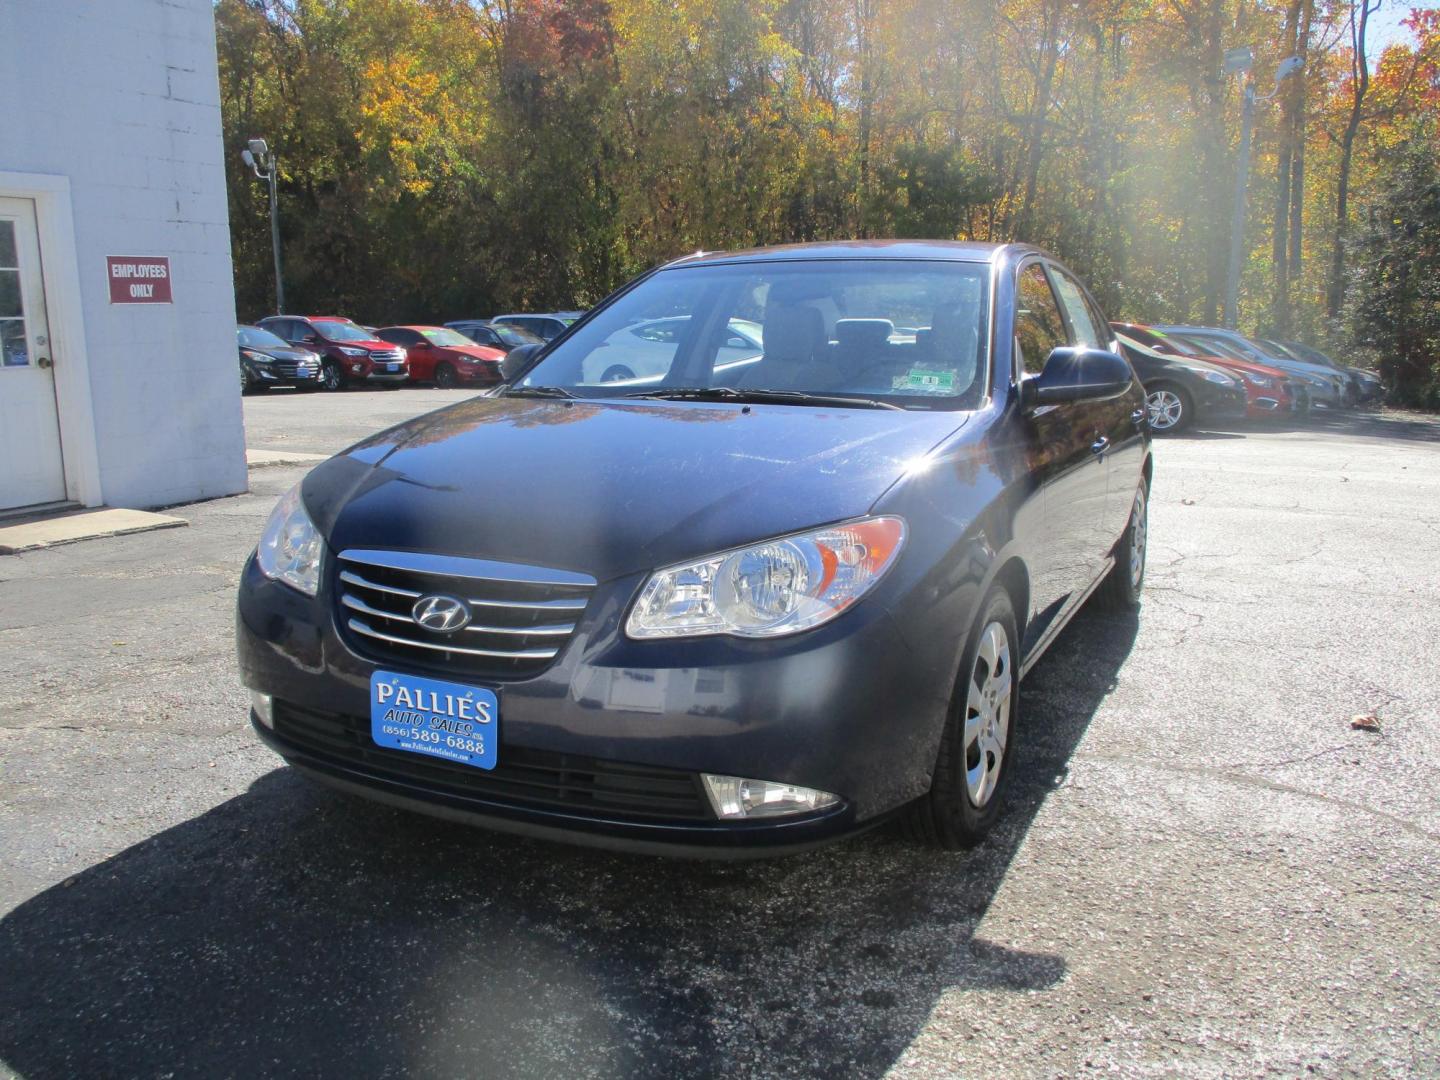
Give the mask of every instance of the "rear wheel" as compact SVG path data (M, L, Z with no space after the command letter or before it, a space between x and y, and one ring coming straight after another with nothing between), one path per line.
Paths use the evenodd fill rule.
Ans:
M1193 401L1188 393L1180 387L1171 385L1162 385L1147 389L1147 411L1150 428L1157 434L1173 434L1183 430L1192 423L1194 412Z
M1107 577L1095 594L1094 603L1103 610L1124 612L1137 610L1140 605L1146 565L1148 537L1148 484L1142 477L1132 504L1132 512L1125 531L1117 542L1114 553L1115 562Z
M931 790L910 806L908 823L913 834L924 842L948 850L968 848L982 841L998 816L1007 784L1015 737L1015 720L1018 712L1020 645L1015 615L1009 594L999 585L988 594L962 658L961 677L956 686L934 768Z
M323 389L332 392L341 390L344 386L344 376L338 364L327 360L322 366L320 378Z
M453 388L458 384L458 376L454 367L446 362L442 362L435 368L434 379L435 383L438 388L448 389Z
M600 381L604 383L627 380L635 377L633 370L624 365L617 364L609 367L603 372Z

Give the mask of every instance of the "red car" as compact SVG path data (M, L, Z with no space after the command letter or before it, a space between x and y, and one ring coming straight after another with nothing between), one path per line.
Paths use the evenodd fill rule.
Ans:
M259 321L258 325L293 345L318 353L321 358L321 383L326 390L337 391L349 384L368 383L394 389L409 379L409 370L405 350L375 337L373 333L347 318L336 316L272 316Z
M1115 332L1165 355L1194 359L1235 372L1241 378L1246 394L1246 418L1251 419L1269 418L1308 410L1308 393L1286 373L1278 369L1225 355L1212 355L1174 337L1140 324L1112 322L1111 327Z
M489 386L501 382L500 365L506 354L503 350L478 344L453 329L433 326L412 325L384 327L376 331L376 336L385 341L403 347L409 356L411 382L434 382L437 387L446 388L467 384Z

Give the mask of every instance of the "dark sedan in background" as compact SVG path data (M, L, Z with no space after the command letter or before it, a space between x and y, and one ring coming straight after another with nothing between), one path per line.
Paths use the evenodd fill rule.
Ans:
M1150 428L1158 434L1175 434L1204 423L1240 420L1246 416L1247 398L1242 379L1218 366L1200 360L1166 356L1122 332L1117 333L1122 352L1132 364L1145 389Z
M1024 245L855 241L690 257L644 275L553 343L510 353L505 387L379 433L316 468L278 503L243 574L238 599L238 653L258 735L298 769L337 788L438 816L536 835L672 854L775 853L834 839L903 812L915 834L946 849L978 843L1001 812L1015 748L1019 681L1089 597L1121 610L1138 606L1145 570L1151 454L1144 392L1088 291L1055 259ZM607 382L590 371L630 361L621 331L645 320L683 317L662 373L642 384ZM758 325L763 353L741 366L720 360L733 322Z
M320 389L320 356L307 349L293 347L269 331L257 326L241 325L236 328L242 393L260 392L273 387L295 387L309 390Z
M523 345L533 345L544 344L544 340L528 331L515 327L502 324L491 325L488 320L458 320L446 323L445 327L461 333L479 345L499 349L506 353Z

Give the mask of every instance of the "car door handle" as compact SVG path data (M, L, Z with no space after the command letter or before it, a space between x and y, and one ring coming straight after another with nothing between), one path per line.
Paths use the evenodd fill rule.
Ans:
M1101 434L1091 445L1091 451L1097 455L1103 454L1108 448L1110 444L1109 438Z

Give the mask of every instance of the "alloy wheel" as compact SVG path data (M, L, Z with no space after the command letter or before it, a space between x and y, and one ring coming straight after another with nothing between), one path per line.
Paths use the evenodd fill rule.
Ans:
M321 374L322 383L327 391L336 391L341 388L342 378L339 367L332 363L326 363L323 368Z
M983 629L968 687L963 739L963 749L967 788L972 804L978 809L986 806L996 789L1004 759L1011 713L1010 700L1012 691L1011 650L1008 632L1000 622L994 620Z
M454 387L457 383L456 371L448 364L442 364L435 370L435 382L437 387L446 389Z
M1154 431L1166 431L1175 427L1182 421L1184 405L1181 399L1175 392L1165 389L1159 389L1147 395L1147 403L1149 423Z

